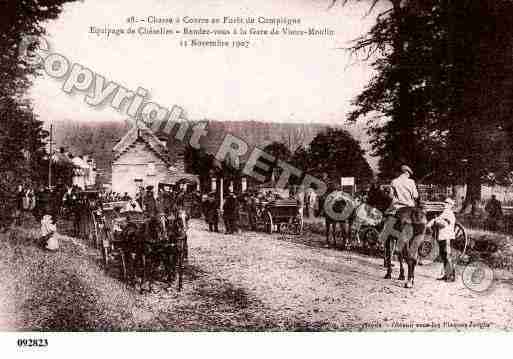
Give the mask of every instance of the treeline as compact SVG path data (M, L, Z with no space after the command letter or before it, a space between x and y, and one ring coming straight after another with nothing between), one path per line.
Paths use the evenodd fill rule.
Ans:
M369 122L374 154L380 156L379 169L383 178L389 178L400 163L407 163L413 167L418 178L431 183L468 184L467 201L479 200L481 183L511 184L513 155L511 143L513 135L513 2L509 0L375 0L368 3L376 16L376 23L369 32L356 40L350 50L355 56L371 61L376 73L363 91L353 100L354 110L348 117L351 121L372 118Z
M43 129L42 122L35 116L30 102L25 99L26 92L31 84L31 79L38 73L38 68L28 62L20 55L24 37L29 35L38 36L44 33L43 23L51 19L55 19L60 13L62 9L62 5L71 0L25 0L23 1L0 1L0 10L2 17L0 24L0 33L2 37L0 43L0 75L1 79L0 84L0 200L2 204L0 212L9 213L8 204L18 184L35 185L45 182L46 173L43 169L48 167L48 160L44 147L48 132Z

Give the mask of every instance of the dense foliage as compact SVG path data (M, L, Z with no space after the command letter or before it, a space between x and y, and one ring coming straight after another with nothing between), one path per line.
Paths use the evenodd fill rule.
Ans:
M364 155L365 153L358 142L345 129L328 128L327 130L318 134L306 149L301 148L296 151L294 155L293 162L296 166L308 174L323 178L323 174L327 174L329 181L336 183L340 183L340 177L355 177L357 186L364 187L372 181L373 177L372 171Z
M513 112L512 94L513 86L513 2L509 0L427 0L420 1L386 0L372 2L390 6L377 15L376 23L370 31L355 42L351 50L354 54L370 58L376 73L362 93L354 99L354 110L348 117L352 122L364 117L369 120L374 152L380 156L380 169L382 178L389 178L401 163L407 163L413 167L418 179L432 182L469 185L468 200L479 200L481 184L485 182L511 183L511 165L512 153L510 143L512 132L511 116Z
M57 17L62 9L62 5L72 0L7 0L0 2L0 11L2 18L0 25L0 76L2 80L0 84L0 175L0 197L9 197L17 184L34 184L45 180L40 175L46 171L41 171L45 156L44 141L48 134L42 127L42 122L37 119L30 104L24 97L26 91L31 84L31 80L37 73L38 69L19 56L23 38L28 35L37 37L44 33L44 22Z

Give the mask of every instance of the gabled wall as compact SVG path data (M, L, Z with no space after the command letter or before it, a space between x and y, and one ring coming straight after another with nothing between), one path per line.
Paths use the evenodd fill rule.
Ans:
M165 181L169 174L168 165L153 152L148 147L143 141L138 141L118 158L113 161L112 166L112 191L120 193L128 192L129 195L133 197L137 191L137 186L135 179L143 179L143 186L153 185L156 191L159 182ZM154 163L154 175L150 175L148 163Z

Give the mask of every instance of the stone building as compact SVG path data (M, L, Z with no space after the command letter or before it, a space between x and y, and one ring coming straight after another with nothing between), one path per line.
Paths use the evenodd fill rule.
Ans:
M112 191L120 193L127 193L134 197L139 187L154 186L155 190L157 189L159 184L175 184L181 180L186 179L194 182L198 182L197 176L185 172L184 164L184 152L178 148L174 153L170 153L165 142L154 135L151 130L133 127L126 134L113 148L114 156L112 163Z

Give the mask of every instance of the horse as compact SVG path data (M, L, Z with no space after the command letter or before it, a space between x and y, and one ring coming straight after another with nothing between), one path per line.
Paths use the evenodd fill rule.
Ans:
M382 214L388 206L391 200L385 193L375 186L372 186L369 192L368 198L366 202L359 202L353 199L350 195L338 190L333 191L322 198L321 204L325 219L325 232L327 245L330 246L330 234L333 239L334 247L336 245L337 224L340 228L340 234L343 240L342 247L344 249L351 246L353 239L360 240L357 234L361 224L359 220L359 213L363 213L375 212L375 208ZM336 215L330 215L329 209ZM343 214L341 217L336 214Z
M405 280L404 274L403 261L406 261L408 270L408 276L405 284L405 288L413 288L414 284L414 273L418 258L419 247L424 240L426 230L427 220L425 209L420 207L407 207L399 208L394 216L389 216L382 233L381 237L385 237L385 262L387 269L385 279L391 279L392 271L392 266L391 259L395 249L398 255L398 259L400 267L399 280ZM393 228L398 222L399 228ZM392 236L397 239L393 240Z
M174 272L178 272L178 290L181 292L183 280L183 269L184 263L188 258L188 246L187 241L188 237L187 234L189 227L189 216L184 208L177 208L166 218L165 225L165 232L169 242L173 244L172 259L171 264L174 268Z
M154 282L154 273L162 264L165 269L166 281L169 285L175 280L177 270L179 275L178 290L182 289L182 270L184 261L187 255L187 241L188 217L185 210L177 208L168 216L162 215L150 218L140 222L129 222L120 236L122 240L119 245L124 253L129 280L133 282L139 273L141 279L140 290L142 294L144 285L147 281L150 293Z
M342 219L336 218L339 216L333 216L331 211L337 214L342 213L345 209L347 205L353 205L353 203L349 203L349 197L341 191L336 190L322 196L320 200L321 212L325 219L325 231L326 245L331 248L330 237L333 239L333 247L336 247L337 233L343 238L342 248L345 249L349 238L350 226L350 218L345 215ZM337 227L340 227L340 232L337 232Z

